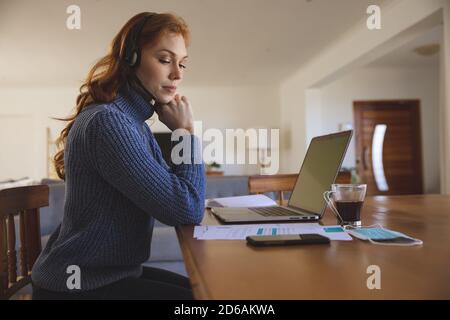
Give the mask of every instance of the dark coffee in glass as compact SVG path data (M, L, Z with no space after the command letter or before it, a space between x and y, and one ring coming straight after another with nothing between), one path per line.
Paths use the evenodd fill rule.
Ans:
M361 208L362 208L366 192L366 184L332 184L332 190L324 193L324 198L332 209L338 218L338 222L342 225L349 225L357 227L361 226Z
M347 201L343 200L345 201L335 201L336 208L339 213L341 217L344 221L353 222L362 220L361 219L361 210L363 203L363 201Z

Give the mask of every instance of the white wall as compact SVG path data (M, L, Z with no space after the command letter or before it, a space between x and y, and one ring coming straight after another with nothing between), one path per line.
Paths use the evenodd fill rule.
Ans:
M425 193L440 193L439 152L439 72L437 68L396 69L392 68L361 68L322 88L321 93L321 111L322 117L319 129L322 134L339 131L339 124L353 123L353 100L418 99L422 102L420 112L421 118L424 188ZM342 166L355 167L355 143L354 138Z
M0 180L28 176L37 180L45 177L47 172L46 155L46 127L50 127L54 138L58 135L64 124L60 121L52 120L51 117L64 117L72 113L78 90L74 88L53 88L0 88L0 118L8 116L8 122L12 116L19 116L27 118L27 123L16 121L16 131L11 133L11 128L0 128L0 134L13 140L16 139L14 144L8 144L8 150L3 149L0 158ZM278 89L273 86L264 86L246 87L231 87L181 88L180 93L188 97L193 107L195 120L203 120L203 129L213 128L226 129L258 127L279 128L280 110ZM226 174L250 174L257 173L257 166L243 165L226 165L224 169ZM158 121L155 114L155 120L151 127L153 131L167 131L168 129ZM22 136L24 130L27 134L28 140L18 140L14 137ZM11 166L16 167L15 171L6 170Z
M76 89L64 88L35 89L29 88L10 88L6 89L0 88L0 95L1 99L0 110L0 118L9 119L10 124L9 128L4 127L0 127L0 134L14 141L14 145L5 150L2 143L0 162L0 180L27 176L37 180L47 175L47 161L46 157L47 149L47 143L46 128L50 127L55 135L62 129L62 125L60 121L52 120L51 117L64 117L68 115L73 107L76 96ZM28 139L22 139L16 140L16 137L22 136L24 131ZM30 120L26 122L19 120L18 116L23 117ZM14 165L15 171L5 169ZM16 120L12 121L12 116L16 116Z
M29 142L35 126L33 117L26 115L8 115L0 115L0 144L1 148L0 157L0 162L1 166L0 173L0 181L8 179L10 177L18 178L25 177L29 177L34 175L33 167L28 165L17 166L17 159L23 159L23 162L31 162L36 149L34 144ZM13 139L11 133L14 132ZM16 129L20 127L20 131ZM25 160L30 158L30 161Z

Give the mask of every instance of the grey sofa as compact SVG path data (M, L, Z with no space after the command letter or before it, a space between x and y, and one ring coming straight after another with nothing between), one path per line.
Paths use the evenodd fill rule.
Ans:
M152 241L151 256L143 265L166 269L183 275L187 275L174 227L167 226L156 220ZM49 186L49 207L42 208L40 216L41 222L41 228L42 244L44 247L48 239L51 234L62 221L65 195L65 184L60 180L55 180L45 179L40 182ZM248 176L212 176L207 178L206 191L206 198L211 198L244 195L248 194Z

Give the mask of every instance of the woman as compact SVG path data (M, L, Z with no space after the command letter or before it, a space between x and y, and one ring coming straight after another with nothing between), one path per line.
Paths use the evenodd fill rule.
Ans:
M95 64L81 88L77 101L77 109L58 139L64 148L54 157L57 173L66 183L66 198L63 222L52 235L32 269L33 297L39 299L187 299L192 297L188 279L167 271L141 266L149 257L154 218L169 225L199 224L203 218L205 181L203 164L194 163L194 152L190 155L190 163L166 164L151 131L145 122L155 111L163 123L171 130L184 129L183 142L189 142L198 155L200 142L193 136L193 115L188 100L176 94L176 86L182 81L186 60L186 47L189 36L187 27L182 19L171 14L140 13L129 20L113 40L109 53Z

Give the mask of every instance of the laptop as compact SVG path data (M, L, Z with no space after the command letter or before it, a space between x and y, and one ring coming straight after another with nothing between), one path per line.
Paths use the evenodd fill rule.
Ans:
M320 220L326 208L326 204L323 198L323 193L329 190L337 176L353 133L353 130L341 132L317 137L313 138L309 146L287 206L252 207L246 208L223 208L215 207L211 209L214 215L223 223L245 223L301 221L307 221L311 222Z

